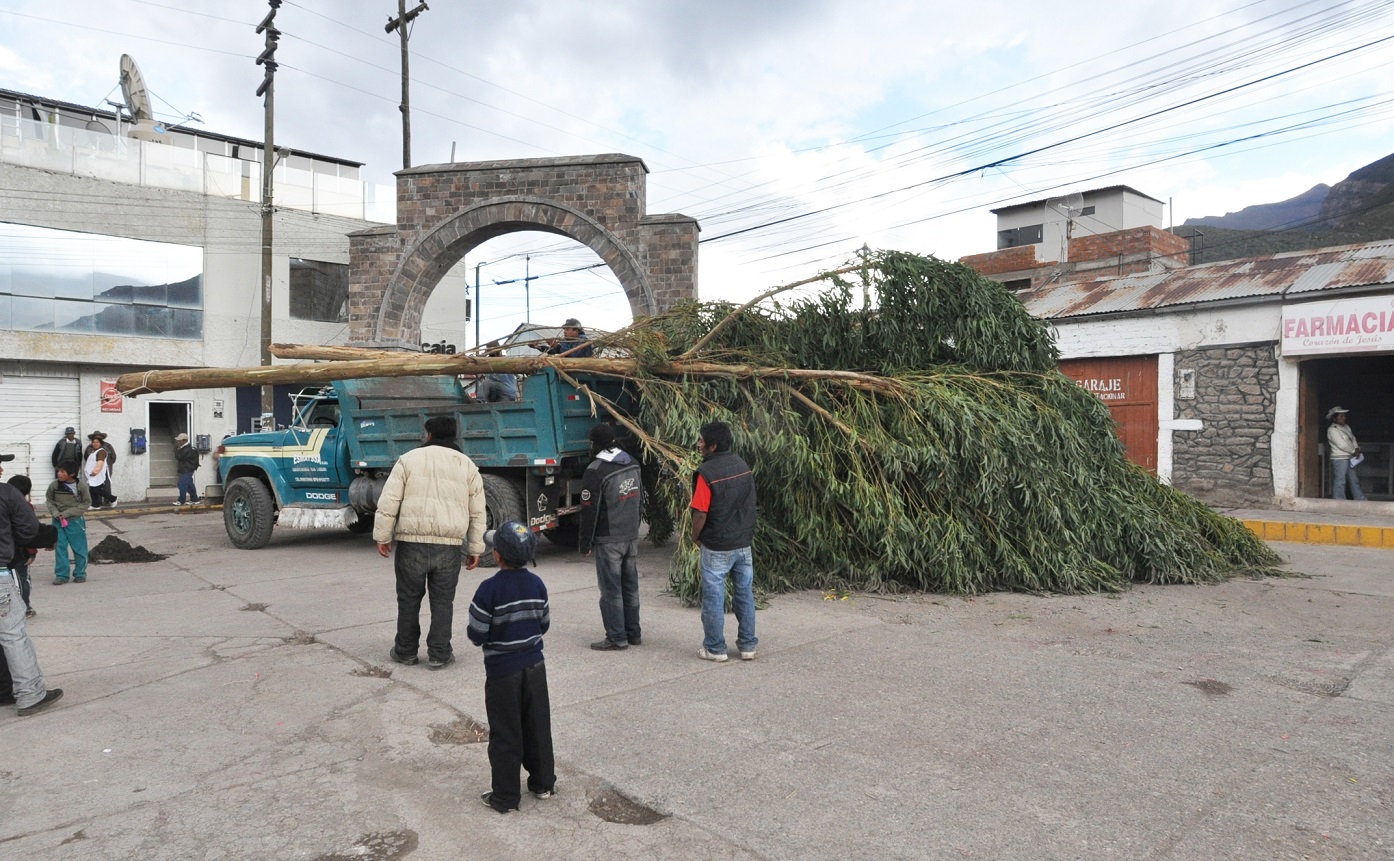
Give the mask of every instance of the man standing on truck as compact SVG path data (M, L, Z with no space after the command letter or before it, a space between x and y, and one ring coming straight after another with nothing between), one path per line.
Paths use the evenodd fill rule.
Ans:
M594 356L594 349L589 340L580 321L576 318L568 318L563 324L563 336L559 339L555 338L545 342L546 346L537 347L544 352L553 355L563 355L569 358L589 358Z
M634 458L616 446L614 429L609 424L598 424L591 428L589 435L594 459L584 473L581 501L579 551L586 556L594 555L600 596L599 605L606 638L591 644L591 648L600 651L621 650L641 643L640 608L637 562L642 499L641 469Z
M452 417L438 416L426 420L424 445L403 455L392 468L378 501L373 534L380 555L386 558L392 555L394 538L397 544L394 566L398 607L397 634L389 655L394 662L415 666L421 631L419 615L423 598L429 593L431 619L427 637L428 666L438 671L454 661L452 645L453 602L459 578L463 542L465 569L474 570L485 547L483 539L486 520L485 494L479 469L456 445L457 425Z

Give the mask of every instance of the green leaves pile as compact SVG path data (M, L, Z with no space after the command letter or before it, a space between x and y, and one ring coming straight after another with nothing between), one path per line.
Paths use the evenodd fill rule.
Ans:
M715 418L728 422L757 479L760 514L755 544L757 588L777 592L804 588L979 593L996 590L1068 593L1120 590L1132 582L1197 583L1271 571L1278 558L1240 523L1161 483L1126 459L1105 405L1058 372L1050 334L1000 285L960 265L903 253L879 252L846 277L830 276L820 294L788 303L770 302L740 311L695 356L688 351L735 310L729 305L693 304L629 330L625 344L643 368L697 361L769 368L864 372L875 381L641 372L634 381L641 391L637 420L649 459L651 538L683 537L671 576L673 590L689 600L700 594L696 553L685 535L699 426Z

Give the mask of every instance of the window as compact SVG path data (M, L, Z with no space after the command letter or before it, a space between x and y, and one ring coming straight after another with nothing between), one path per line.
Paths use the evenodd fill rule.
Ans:
M1043 238L1043 225L1038 224L998 231L998 250L1009 248L1040 243Z
M202 249L197 247L66 231L0 222L0 330L43 331L100 335L118 335L196 340L202 338Z
M290 316L295 319L337 323L344 323L348 321L347 309L349 270L347 265L291 258L289 292Z
M1084 206L1081 210L1081 216L1085 216L1094 215L1096 211L1096 207L1092 205Z

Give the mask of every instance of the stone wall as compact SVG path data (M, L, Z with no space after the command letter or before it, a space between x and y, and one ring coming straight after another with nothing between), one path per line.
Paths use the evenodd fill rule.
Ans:
M696 298L697 221L683 215L646 215L646 168L639 158L618 154L421 166L398 172L398 225L353 234L350 255L350 340L382 347L414 347L420 340L422 310L439 280L472 249L491 238L523 230L535 230L567 236L592 249L612 270L625 291L635 316L659 313L688 298Z
M1272 343L1178 351L1175 357L1176 418L1202 420L1203 430L1174 432L1172 485L1217 506L1270 505L1274 495L1271 442L1278 385L1278 364ZM1180 380L1183 370L1195 371L1195 399L1181 399Z

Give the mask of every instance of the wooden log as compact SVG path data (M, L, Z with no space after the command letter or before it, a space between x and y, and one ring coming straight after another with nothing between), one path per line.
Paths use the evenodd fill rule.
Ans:
M181 390L285 384L312 384L361 378L502 373L531 374L550 366L564 371L626 377L636 375L640 369L636 360L624 358L569 358L542 354L534 357L485 357L468 355L408 354L397 356L336 361L322 364L292 364L238 368L206 368L157 370L121 375L116 382L118 390L125 396ZM847 371L801 369L701 362L676 362L645 368L648 372L665 376L730 377L841 382L865 390L893 394L903 391L903 386L893 379Z

